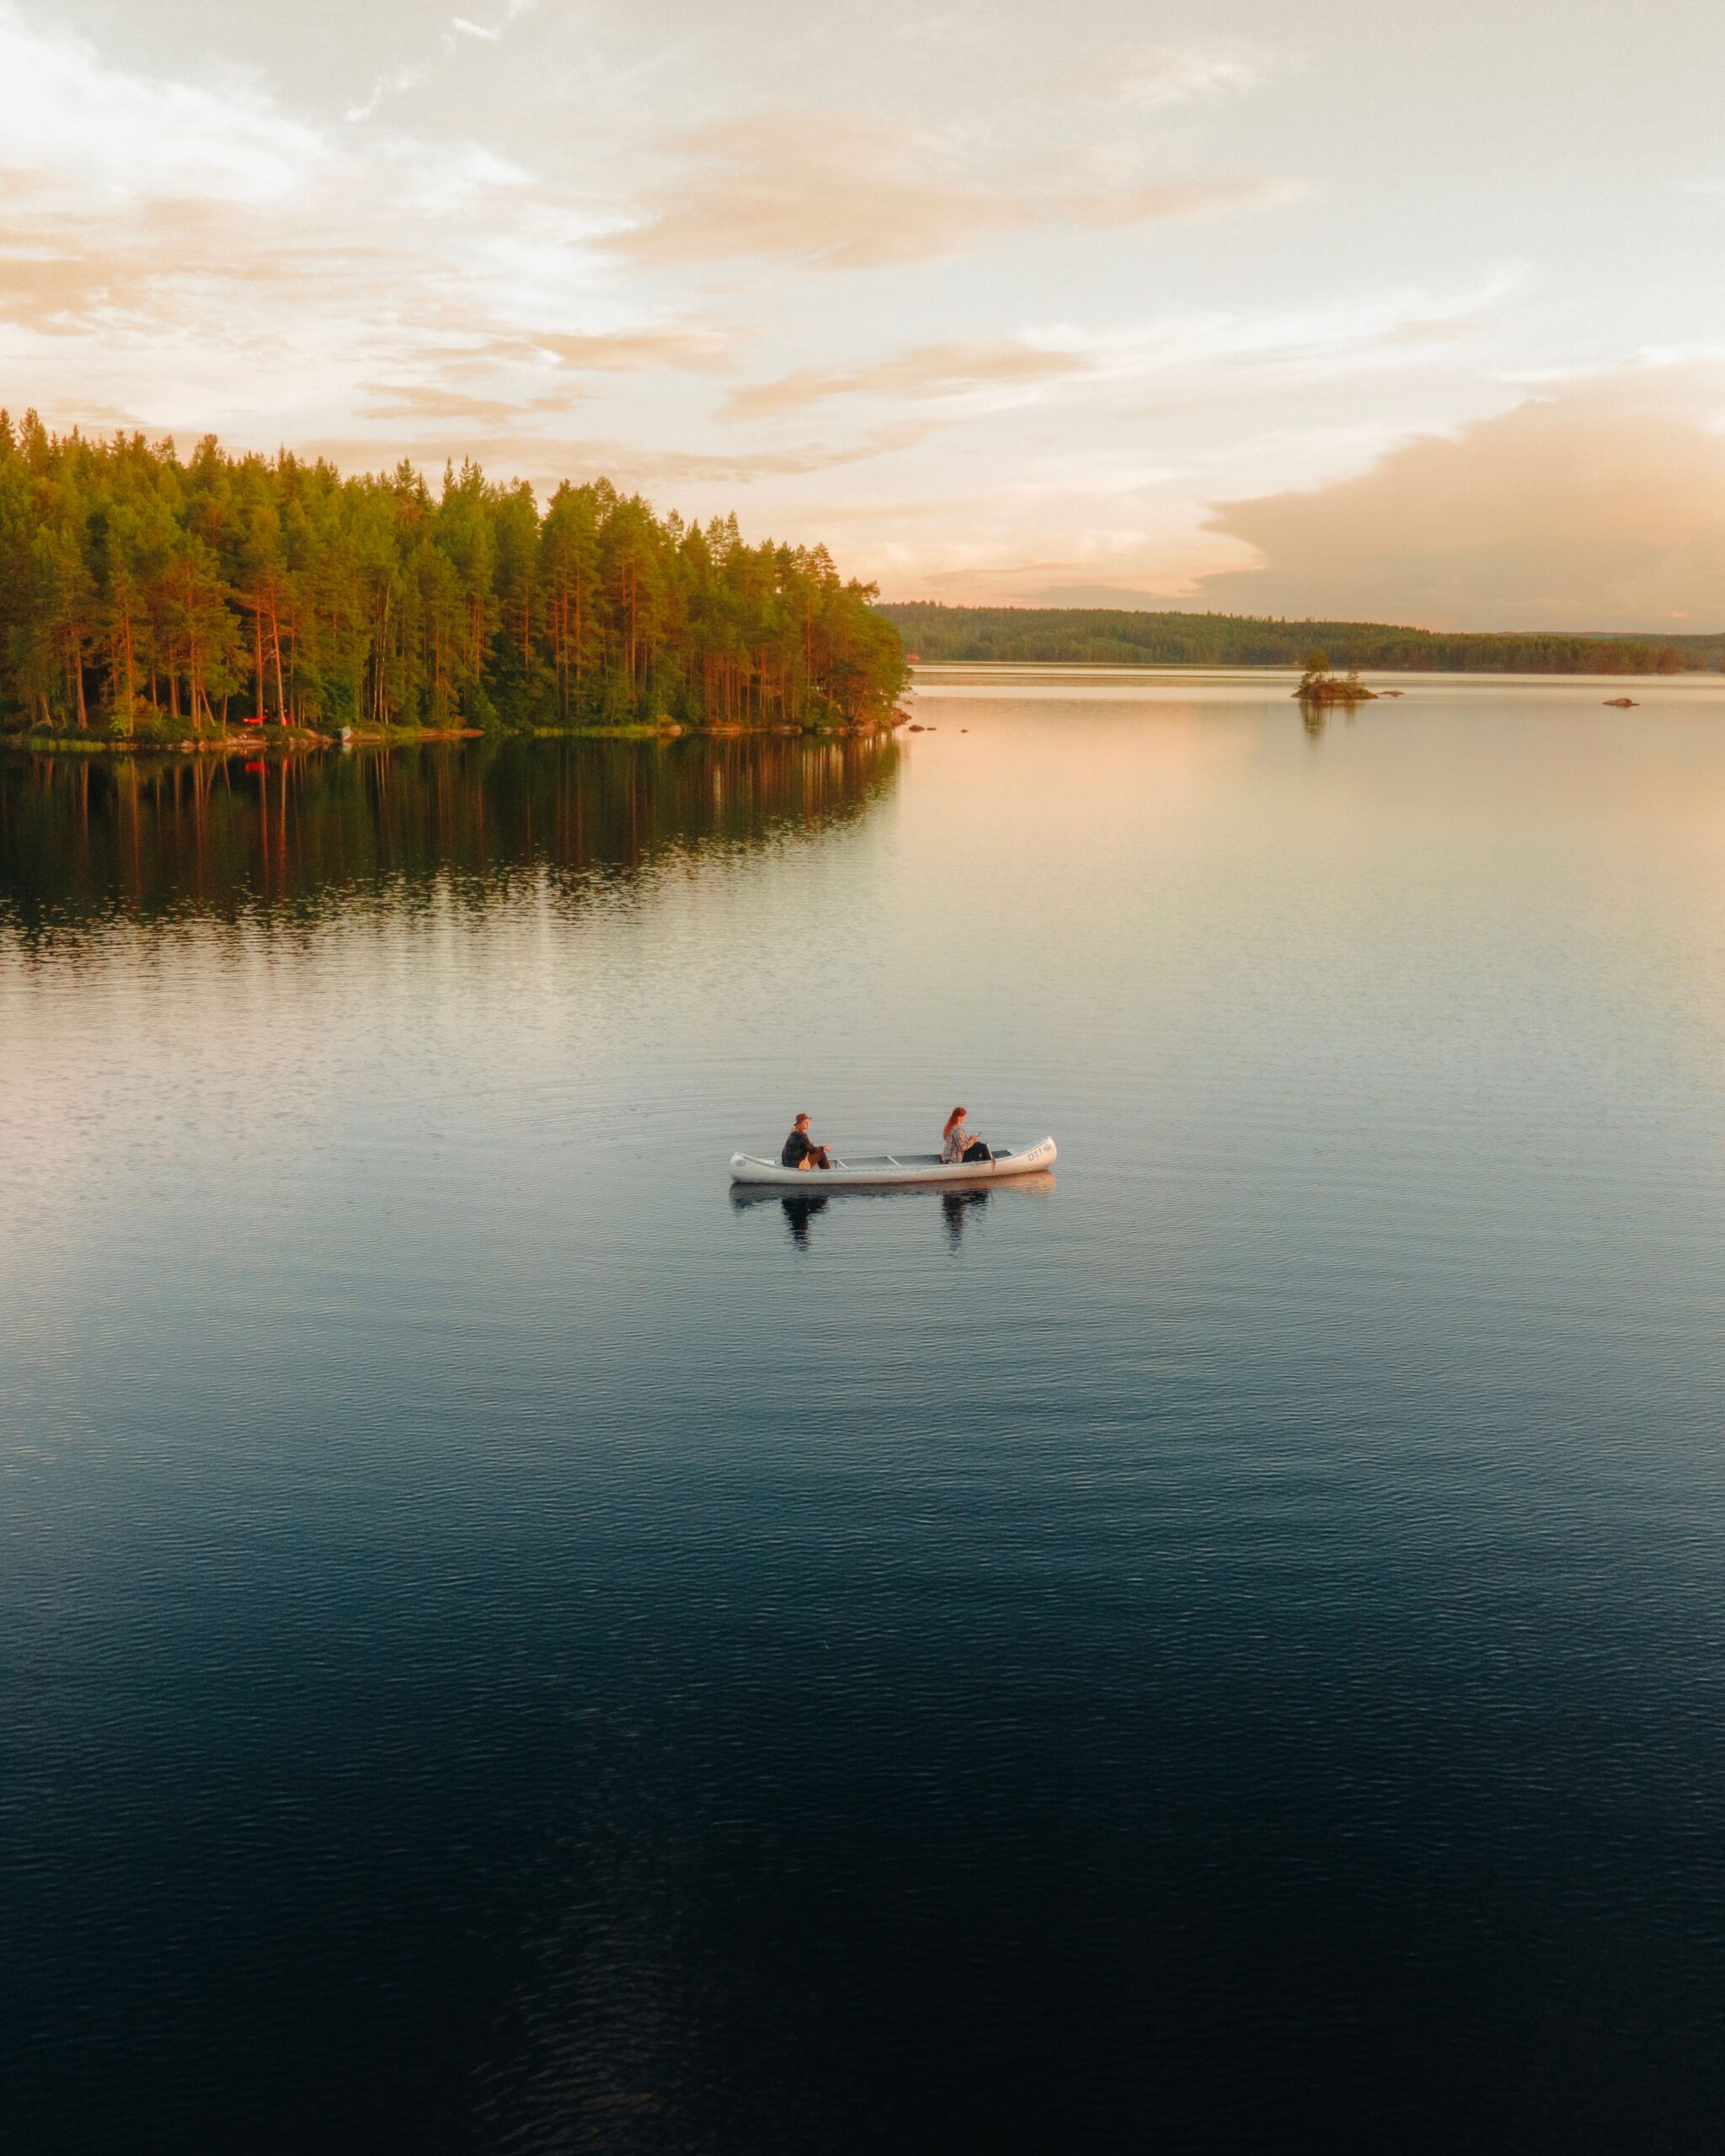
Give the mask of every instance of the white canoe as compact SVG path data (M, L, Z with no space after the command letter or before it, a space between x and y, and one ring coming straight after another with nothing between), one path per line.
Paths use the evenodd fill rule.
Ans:
M1049 1136L1033 1146L1011 1150L1001 1149L991 1161L953 1164L943 1163L937 1155L871 1155L841 1159L835 1152L832 1168L827 1171L793 1169L776 1161L734 1154L730 1163L730 1179L734 1185L792 1187L805 1192L860 1187L984 1183L1049 1170L1056 1159L1055 1142Z

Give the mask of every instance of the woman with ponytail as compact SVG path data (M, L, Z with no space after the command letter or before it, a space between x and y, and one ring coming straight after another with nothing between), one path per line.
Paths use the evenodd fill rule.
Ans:
M943 1129L941 1161L945 1165L993 1160L992 1151L985 1141L971 1136L965 1126L966 1108L959 1106L953 1109Z

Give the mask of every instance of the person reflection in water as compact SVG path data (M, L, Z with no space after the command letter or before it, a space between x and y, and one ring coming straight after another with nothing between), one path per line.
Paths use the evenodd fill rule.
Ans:
M979 1209L987 1204L988 1193L985 1189L943 1193L943 1209L950 1251L956 1255L960 1251L966 1219L973 1209Z
M782 1166L802 1170L829 1170L831 1166L828 1148L813 1143L809 1134L810 1118L806 1113L797 1116L782 1152Z
M809 1225L813 1216L826 1209L830 1201L825 1194L804 1196L786 1196L781 1202L793 1242L799 1249L807 1250L809 1246Z

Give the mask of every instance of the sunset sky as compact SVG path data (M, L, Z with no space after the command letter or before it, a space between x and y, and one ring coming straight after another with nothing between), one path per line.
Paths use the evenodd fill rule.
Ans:
M351 467L473 456L499 476L611 478L689 515L736 509L747 535L818 538L890 597L1336 613L1461 626L1725 627L1724 11L1696 0L1549 0L1154 5L991 0L988 7L472 0L472 13L397 0L0 0L0 402L54 423L324 451Z

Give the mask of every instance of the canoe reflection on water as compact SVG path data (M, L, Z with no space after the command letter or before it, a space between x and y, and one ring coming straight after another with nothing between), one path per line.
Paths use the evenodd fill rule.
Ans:
M853 1203L877 1203L936 1194L940 1198L939 1212L951 1248L956 1252L960 1249L967 1219L993 1203L1013 1203L1020 1195L1052 1196L1058 1179L1052 1172L1033 1173L982 1186L935 1186L819 1189L817 1173L811 1171L810 1181L818 1186L806 1192L734 1185L730 1191L731 1209L740 1215L772 1208L782 1209L793 1243L804 1250L811 1246L810 1226L816 1215Z

